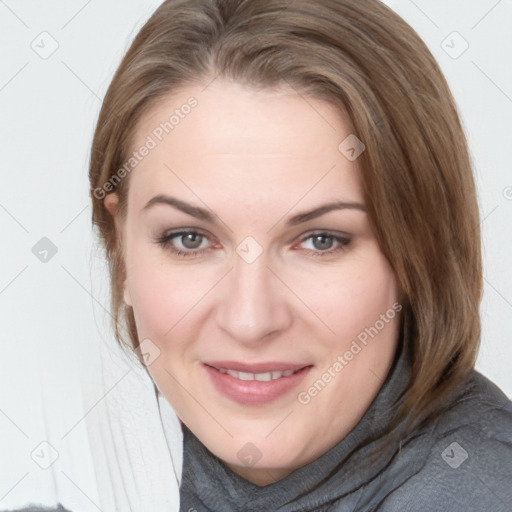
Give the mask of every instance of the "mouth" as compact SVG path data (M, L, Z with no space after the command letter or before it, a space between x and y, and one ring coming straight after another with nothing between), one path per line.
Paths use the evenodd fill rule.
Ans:
M220 361L218 362L210 362L202 364L215 388L220 393L226 397L240 404L251 405L266 404L292 391L302 381L314 365L308 365L291 363L273 362L248 364L236 362Z
M219 368L219 373L226 373L237 379L245 381L257 380L260 381L266 381L275 380L280 378L289 376L301 370L292 371L294 370L277 371L273 371L261 373L255 373L238 371L230 370L223 368Z

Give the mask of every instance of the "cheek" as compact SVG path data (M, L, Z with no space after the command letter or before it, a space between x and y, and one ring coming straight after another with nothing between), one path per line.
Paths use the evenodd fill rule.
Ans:
M364 259L352 261L337 272L330 270L323 279L318 274L302 282L301 288L304 297L308 297L308 304L318 317L328 328L324 326L325 339L332 339L333 343L338 343L342 340L350 341L366 328L374 324L398 299L397 286L395 276L387 260L378 250L374 250L370 257ZM333 336L329 338L329 329Z
M156 341L162 340L171 333L174 328L187 314L204 293L200 291L201 285L193 281L185 270L176 269L172 272L161 263L150 258L139 258L131 264L127 282L129 289L139 337L148 337Z

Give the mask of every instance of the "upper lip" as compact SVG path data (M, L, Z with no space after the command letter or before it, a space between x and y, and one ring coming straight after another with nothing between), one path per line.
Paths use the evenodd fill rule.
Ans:
M300 363L294 363L275 361L252 363L246 363L234 361L205 361L204 364L220 369L224 369L252 373L263 373L271 371L275 371L298 370L307 366L311 366L311 365Z

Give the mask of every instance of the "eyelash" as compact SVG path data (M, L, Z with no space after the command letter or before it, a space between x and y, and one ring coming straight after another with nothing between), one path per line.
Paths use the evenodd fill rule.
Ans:
M157 238L155 242L168 249L178 257L187 258L191 258L198 257L208 250L208 248L186 251L180 250L172 246L172 240L181 236L192 234L198 235L208 240L209 238L204 234L196 230L182 230L175 232L167 233ZM303 243L307 240L314 237L321 236L333 239L338 244L334 249L330 249L323 251L306 250L314 257L324 257L343 251L350 244L351 239L347 237L342 237L326 231L319 231L308 234L301 239L299 243Z

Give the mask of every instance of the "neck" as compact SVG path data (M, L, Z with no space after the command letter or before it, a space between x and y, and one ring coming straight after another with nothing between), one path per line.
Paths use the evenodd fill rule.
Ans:
M255 468L251 467L234 465L235 464L224 463L229 469L239 476L251 483L258 486L265 486L276 482L283 479L293 472L293 470L288 468Z

